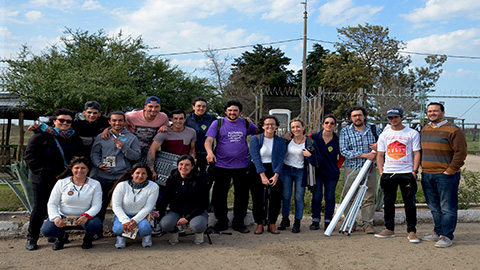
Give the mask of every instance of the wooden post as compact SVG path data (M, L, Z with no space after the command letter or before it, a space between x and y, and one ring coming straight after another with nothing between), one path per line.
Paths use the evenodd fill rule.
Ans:
M18 125L19 131L19 138L17 154L16 159L17 161L21 161L23 158L24 137L25 134L24 129L24 114L25 113L21 112L19 114L19 121Z

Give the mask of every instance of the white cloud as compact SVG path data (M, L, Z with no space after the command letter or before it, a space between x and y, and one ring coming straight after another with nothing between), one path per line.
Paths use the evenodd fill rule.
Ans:
M459 30L442 34L436 34L425 37L415 39L407 42L407 51L419 52L434 53L456 55L472 55L476 56L480 50L480 28L469 28L471 29Z
M323 24L334 26L338 26L347 22L351 25L354 24L363 23L369 20L372 16L381 11L385 7L381 6L373 6L369 5L359 6L355 6L354 1L352 0L334 0L325 4L319 8L319 12L318 21Z
M70 10L75 8L78 7L78 1L72 0L31 0L28 5L35 6L39 6L54 9L58 9L64 11Z
M35 11L29 11L25 13L25 17L29 23L33 23L41 19L43 16L42 12L34 10Z
M102 8L101 4L97 1L93 0L87 0L83 3L82 8L84 10L95 10L100 9Z
M413 22L418 23L426 21L444 21L451 18L460 17L468 17L476 21L480 15L480 1L476 0L428 0L423 8L414 9L411 13L402 15L406 20Z
M304 15L304 5L302 5L300 1L284 0L269 0L268 7L268 11L262 15L262 19L271 20L277 20L282 22L295 23L302 22ZM311 5L313 3L307 3Z

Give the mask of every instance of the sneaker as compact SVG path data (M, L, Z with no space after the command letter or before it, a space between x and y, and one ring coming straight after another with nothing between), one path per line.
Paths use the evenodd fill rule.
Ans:
M159 237L163 235L164 234L166 233L161 229L160 224L157 224L151 234L152 236Z
M237 224L232 226L232 229L237 231L241 233L248 233L250 232L248 228L243 224Z
M370 225L365 225L363 228L365 233L368 234L375 234L375 232L374 228Z
M174 232L176 233L171 233L170 236L169 240L168 240L171 245L175 245L179 243L179 232Z
M380 238L390 238L395 237L395 236L394 232L387 229L384 229L383 231L379 233L374 235L375 237Z
M313 221L311 225L310 226L310 230L319 230L320 228L319 222L317 221Z
M147 236L143 236L142 241L142 247L151 247L152 245L152 236L150 235L145 235Z
M33 238L28 238L25 248L30 251L35 250L38 248L37 243L37 239Z
M413 232L411 232L408 234L407 239L408 239L410 243L419 243L420 241L420 240L415 233L416 232L411 231Z
M126 238L122 236L117 236L117 240L115 246L118 249L124 249L126 246Z
M435 247L444 248L449 247L453 244L452 240L445 236L440 236L438 241L436 242Z
M199 245L203 243L204 243L204 233L195 233L194 239L194 243L197 245Z
M432 234L421 237L421 240L425 241L434 242L438 241L439 240L439 236L434 232Z
M60 250L64 248L64 244L68 241L69 234L65 232L64 231L62 236L57 238L52 247L53 250Z

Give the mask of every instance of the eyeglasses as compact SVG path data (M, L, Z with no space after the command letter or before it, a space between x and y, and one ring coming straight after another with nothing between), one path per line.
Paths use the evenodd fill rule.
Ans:
M56 120L61 123L64 124L64 123L71 124L72 122L72 120L67 119L57 118Z
M333 122L325 121L324 124L329 125L329 124L332 125L336 125L335 122Z
M272 127L276 126L276 124L266 123L268 124L264 124L264 126L271 126Z

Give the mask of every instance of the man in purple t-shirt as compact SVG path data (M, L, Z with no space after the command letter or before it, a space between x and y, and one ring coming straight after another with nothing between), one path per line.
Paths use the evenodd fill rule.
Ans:
M215 181L212 196L212 203L215 215L218 221L213 228L214 231L223 231L228 229L227 204L227 198L232 178L235 190L234 207L234 217L232 223L232 228L242 233L249 233L248 229L244 224L244 220L247 211L249 196L249 188L246 175L249 160L248 153L248 147L246 139L248 135L252 135L256 133L257 128L253 123L247 122L239 116L244 106L239 101L231 100L224 106L226 117L222 119L223 123L218 131L217 120L213 121L206 134L205 147L207 154L207 163L215 163L214 175ZM213 143L216 138L216 148L214 154L213 147Z

